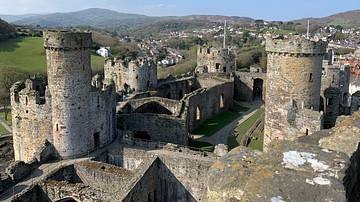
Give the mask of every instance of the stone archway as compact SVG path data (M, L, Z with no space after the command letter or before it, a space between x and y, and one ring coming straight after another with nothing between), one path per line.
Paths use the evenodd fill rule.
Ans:
M163 114L172 115L172 112L157 102L152 101L144 104L140 106L133 111L133 113L148 113L159 114Z

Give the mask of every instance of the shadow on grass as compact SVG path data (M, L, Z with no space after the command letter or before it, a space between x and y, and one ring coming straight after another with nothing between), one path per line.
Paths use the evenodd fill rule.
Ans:
M237 112L224 112L220 114L215 116L216 117L211 118L206 121L201 125L194 130L192 132L193 135L197 135L206 136L208 137L212 135L228 124L230 123L241 115Z
M19 37L15 39L10 39L6 41L2 42L0 42L0 52L14 52L16 48L17 48L21 47L18 45L18 43L23 41L23 37Z

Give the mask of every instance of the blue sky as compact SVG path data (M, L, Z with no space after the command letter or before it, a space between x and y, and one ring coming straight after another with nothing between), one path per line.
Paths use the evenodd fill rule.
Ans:
M221 15L234 16L241 16L250 17L256 19L287 21L307 17L324 17L341 12L360 9L360 0L269 0L0 0L0 14L17 14L65 12L82 10L89 8L105 8L120 12L129 13L143 14L151 16L180 16L196 14Z

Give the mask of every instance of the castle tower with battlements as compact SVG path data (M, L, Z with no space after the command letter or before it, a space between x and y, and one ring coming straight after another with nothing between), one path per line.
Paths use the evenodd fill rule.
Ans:
M91 144L89 127L91 123L89 119L90 113L89 107L91 84L91 68L90 51L92 39L91 38L91 33L86 33L54 32L50 31L44 33L44 46L46 50L48 83L48 87L52 97L52 123L53 143L60 156L65 157L70 157L86 153Z
M323 57L326 52L326 42L316 42L308 40L299 36L295 36L288 39L268 38L266 42L266 50L268 54L266 86L266 105L265 120L264 143L264 149L270 141L274 139L286 139L290 140L303 135L308 135L322 128L322 115L319 111L322 64Z
M105 62L104 73L105 71L105 78L112 79L116 82L116 88L118 92L123 91L121 90L128 91L145 92L149 90L153 89L157 87L157 66L154 60L143 57L141 57L134 60L130 60L126 59L125 60L121 60L110 58Z
M14 143L15 160L30 162L36 158L39 162L45 156L52 155L61 159L77 157L108 144L115 138L116 130L116 93L114 83L106 79L102 81L97 74L92 80L91 73L90 49L92 41L90 33L84 33L60 31L46 31L44 35L44 46L46 50L48 82L47 87L43 79L36 77L30 78L25 82L16 82L11 89L11 97ZM51 149L46 149L47 145Z
M223 48L219 49L207 47L198 47L197 54L197 66L195 71L199 73L221 73L227 75L234 72L236 68L236 50L229 48Z

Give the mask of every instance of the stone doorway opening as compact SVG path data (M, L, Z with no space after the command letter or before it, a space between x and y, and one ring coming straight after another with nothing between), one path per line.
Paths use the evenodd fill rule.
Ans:
M98 148L100 145L100 134L101 133L97 132L95 133L94 134L94 148Z
M254 101L258 100L262 100L263 96L263 79L257 78L253 80L253 99Z

